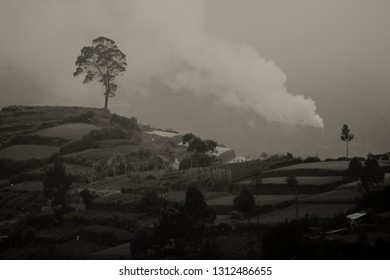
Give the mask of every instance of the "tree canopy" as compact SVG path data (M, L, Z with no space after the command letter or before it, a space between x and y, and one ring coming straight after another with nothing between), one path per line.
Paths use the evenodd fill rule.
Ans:
M87 83L96 79L105 86L105 103L104 108L107 108L108 104L108 98L116 95L117 85L114 81L115 77L126 70L127 63L126 60L126 55L120 51L114 41L106 37L100 36L92 41L92 46L87 46L82 48L81 53L77 58L75 63L77 67L73 75L77 76L85 73L85 77L83 83Z

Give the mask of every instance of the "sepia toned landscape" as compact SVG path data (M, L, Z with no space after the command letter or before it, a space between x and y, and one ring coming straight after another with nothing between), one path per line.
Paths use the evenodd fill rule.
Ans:
M76 4L64 1L5 1L0 3L0 32L6 40L0 47L0 259L7 260L95 260L268 259L390 259L390 180L389 55L390 39L387 29L389 4L382 1L348 0L312 4L309 0L285 1L256 1L208 0L120 1L110 4L100 0Z

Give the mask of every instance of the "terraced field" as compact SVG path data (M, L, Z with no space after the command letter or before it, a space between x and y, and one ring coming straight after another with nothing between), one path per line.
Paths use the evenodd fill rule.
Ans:
M13 145L0 150L0 158L6 159L19 160L25 160L37 158L38 159L42 159L49 158L53 153L58 152L59 148L57 147L50 146L34 145Z
M176 191L172 192L165 193L161 196L168 200L178 202L184 202L185 200L186 192L184 191ZM203 194L209 205L211 205L210 202L216 199L225 197L226 195L226 193L220 192L203 192Z
M118 146L107 148L88 149L80 152L68 154L62 157L67 158L74 158L80 161L97 161L109 158L116 154L127 154L136 151L140 149L140 146L136 145L118 145Z
M345 204L349 203L354 204L355 200L359 194L356 189L347 190L349 189L345 190L336 190L320 194L309 196L302 199L301 200L301 201L306 203L321 204Z
M334 183L339 182L340 182L345 178L342 176L330 176L324 177L314 176L310 176L308 177L296 177L297 180L299 185L325 185ZM265 178L262 180L263 184L275 184L282 185L286 184L286 178L288 177L268 177L270 178ZM254 183L250 180L246 180L239 183L243 184L250 184Z
M299 204L298 211L299 217L305 217L305 215L313 215L324 218L333 216L344 212L353 209L354 205L352 204ZM296 219L296 210L295 205L290 207L282 209L260 216L249 219L249 222L256 223L256 222L265 223L278 223L285 222L286 219L291 220ZM242 223L247 223L247 220L243 220Z
M56 137L68 139L73 140L80 140L84 135L88 134L91 130L96 130L100 128L94 125L82 123L72 123L70 124L65 124L45 129L39 131L35 133L33 133L41 136L52 137Z
M278 205L285 202L295 200L295 195L260 195L256 196L256 194L254 197L257 204L258 201L260 206L265 205ZM215 206L220 206L218 205L227 206L233 206L233 201L235 197L234 195L227 195L213 199L207 201L208 205ZM299 199L307 196L305 195L298 195Z
M303 177L312 176L322 177L325 176L344 176L347 169L349 165L349 161L327 161L323 162L305 163L300 164L296 164L280 168L264 171L263 174L266 177L282 177L291 175L298 176L305 176ZM387 173L390 168L390 161L379 161L379 164Z

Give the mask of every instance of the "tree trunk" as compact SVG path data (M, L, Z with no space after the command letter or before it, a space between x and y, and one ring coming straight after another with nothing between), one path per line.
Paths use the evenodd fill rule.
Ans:
M295 189L295 197L296 211L296 217L297 221L299 220L298 207L298 201L297 190L297 186Z
M104 109L107 109L108 105L108 93L106 93L105 96L105 102Z
M349 156L349 150L348 141L346 141L346 146L347 150L346 157L348 160Z

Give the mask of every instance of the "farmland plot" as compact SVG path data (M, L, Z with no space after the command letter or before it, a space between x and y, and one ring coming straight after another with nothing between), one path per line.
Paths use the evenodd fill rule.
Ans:
M356 189L352 189L348 190L336 190L328 192L310 196L306 197L300 200L306 203L310 203L315 204L319 203L326 204L341 204L354 203L358 193Z
M48 158L54 153L58 151L58 147L49 146L35 145L13 145L0 150L0 158L7 159L11 159L16 161L19 160L25 160L37 158L37 159L41 159Z
M52 137L56 137L74 140L80 140L84 135L88 134L91 130L96 130L100 128L94 125L82 123L73 123L71 124L65 124L45 129L39 131L35 133L41 136Z
M345 178L342 176L313 176L311 177L296 177L297 180L299 185L325 185L335 183L343 180ZM286 177L268 177L270 178L266 178L262 179L262 183L265 184L276 184L281 185L286 184ZM252 184L254 183L250 180L245 181L239 183L248 184Z
M254 196L256 203L258 202L260 206L263 205L278 205L282 203L295 200L295 195L257 195L259 196L254 195ZM225 195L227 196L220 197L207 201L207 203L211 206L216 206L220 205L225 206L233 206L233 201L235 197L234 195ZM298 195L299 199L307 196L305 195Z
M43 192L43 186L41 181L27 181L9 187L11 190L21 192Z
M168 200L178 202L183 202L185 201L186 193L185 191L172 191L174 192L169 192L162 195L162 197L166 198ZM205 199L209 205L211 205L209 202L213 201L214 198L223 197L225 197L226 193L220 192L203 192Z
M91 162L107 159L111 157L116 154L128 154L132 152L138 151L141 147L137 145L120 145L110 148L103 148L89 149L82 151L68 154L62 157L69 159L73 159L73 160L82 162L93 161Z
M354 208L354 204L300 204L298 210L300 218L305 217L307 215L313 215L318 216L322 218L332 217L338 214L343 213ZM250 219L250 222L255 223L258 221L261 223L280 223L285 222L286 219L290 221L291 220L296 219L296 212L295 205L287 208L281 209L261 216L255 217ZM244 220L243 223L248 221Z

